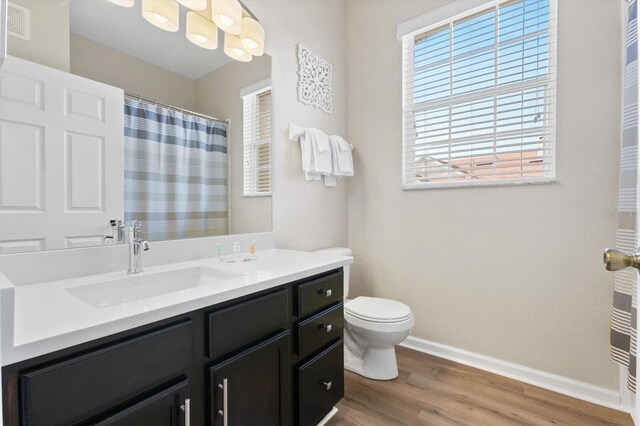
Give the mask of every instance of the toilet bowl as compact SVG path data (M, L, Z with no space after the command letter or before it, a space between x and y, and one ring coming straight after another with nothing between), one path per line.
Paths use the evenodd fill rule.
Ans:
M352 300L346 299L349 288L349 266L344 266L344 290L345 302L344 306L345 322L344 340L345 344L344 353L345 369L371 379L380 380L390 380L398 377L398 371L395 350L395 346L407 338L415 322L411 309L405 304L387 299L371 297L358 297ZM346 256L352 256L351 250L347 248L331 248L318 251L332 254Z

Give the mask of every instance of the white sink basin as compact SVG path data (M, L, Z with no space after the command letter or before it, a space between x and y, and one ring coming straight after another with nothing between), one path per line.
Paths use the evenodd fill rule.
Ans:
M213 283L217 280L226 280L240 277L245 274L200 266L196 266L187 268L157 273L143 273L139 275L133 275L112 280L66 289L66 291L93 307L102 308L176 292L191 288Z

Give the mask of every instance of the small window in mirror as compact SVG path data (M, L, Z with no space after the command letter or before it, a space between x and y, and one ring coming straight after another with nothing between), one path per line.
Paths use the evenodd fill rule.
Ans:
M244 196L250 197L255 196L271 196L271 87L267 87L243 96L243 140L244 152L243 156L244 176Z

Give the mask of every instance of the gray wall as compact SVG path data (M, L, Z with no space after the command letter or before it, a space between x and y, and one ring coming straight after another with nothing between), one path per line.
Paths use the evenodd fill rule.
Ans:
M239 93L243 88L269 78L271 74L271 59L267 54L260 57L254 57L250 63L232 62L197 80L197 111L216 117L230 119L229 154L231 171L230 188L230 234L268 231L272 229L272 204L271 197L243 197L243 103ZM226 102L219 102L222 98Z
M367 294L395 299L411 305L416 318L414 336L617 390L619 372L609 358L608 330L613 274L604 271L601 258L604 247L615 245L617 193L621 95L622 1L584 0L564 0L558 1L557 183L546 185L401 191L401 42L396 39L396 25L441 6L447 1L375 0L353 0L348 3L348 109L349 141L355 145L356 172L349 189L349 243L354 250L353 295Z
M12 36L8 37L8 54L14 56L54 68L68 72L70 64L69 42L69 0L10 0L16 4L30 9L31 25L31 35L30 40L25 40Z
M130 93L136 94L165 103L190 110L196 111L196 81L119 51L76 34L70 34L71 73L121 88Z
M266 31L266 52L272 56L273 146L273 229L276 234L278 247L308 250L347 244L347 182L339 182L337 187L325 188L321 182L306 182L302 173L300 145L288 140L288 122L307 127L318 127L331 134L346 135L346 65L346 13L347 3L341 0L304 1L296 0L245 0L245 4L258 16ZM330 115L310 106L305 106L297 101L297 43L301 43L332 64L333 68L333 110Z

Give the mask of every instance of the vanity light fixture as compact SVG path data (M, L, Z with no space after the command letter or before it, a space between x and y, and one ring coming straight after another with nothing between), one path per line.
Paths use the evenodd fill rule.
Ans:
M202 11L206 9L207 7L207 0L177 0L178 2L179 3L188 8L192 10Z
M262 56L264 53L264 46L265 32L262 26L254 19L250 17L244 17L242 20L242 31L240 36L241 42L246 52L255 56Z
M179 4L174 0L142 0L142 14L145 20L154 25L164 30L171 32L176 32L179 28Z
M252 60L252 55L247 52L242 45L239 37L234 35L229 34L225 34L224 41L224 52L230 57L241 62L248 62Z
M220 29L229 34L235 35L239 35L242 29L241 26L242 22L243 10L242 6L238 0L212 0L211 4L212 20Z
M157 27L170 32L178 32L180 17L180 4L190 9L186 15L186 36L189 41L198 46L210 50L215 50L218 46L218 28L225 32L224 43L224 52L233 59L243 62L250 62L254 56L260 56L264 54L265 30L252 13L241 4L240 0L142 0L142 14L145 20ZM136 0L107 0L113 3L125 7L132 7ZM206 16L195 11L206 11ZM211 19L207 19L210 6Z
M198 46L206 49L213 50L218 47L218 27L211 21L194 11L188 11L186 19L186 37L193 43Z
M107 0L115 4L120 6L129 8L134 6L135 2L135 0Z

